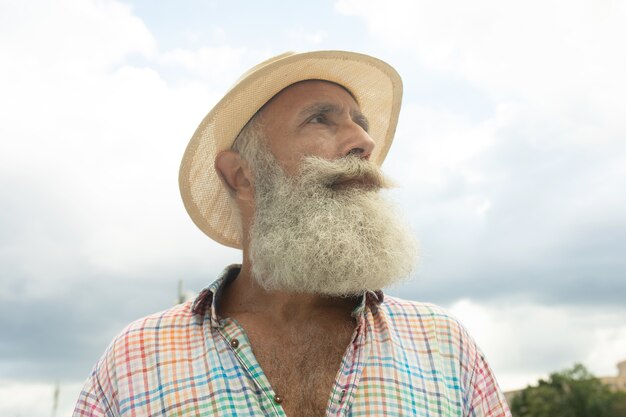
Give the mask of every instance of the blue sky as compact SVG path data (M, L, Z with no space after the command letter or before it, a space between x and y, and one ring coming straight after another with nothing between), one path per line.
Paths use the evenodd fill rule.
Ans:
M407 216L421 244L421 264L414 279L388 291L402 297L442 304L463 321L486 353L504 389L518 388L552 371L582 362L597 374L611 375L616 362L626 358L626 192L626 124L623 101L626 91L625 1L581 2L531 1L518 4L487 0L473 2L373 1L274 2L60 0L23 2L0 0L0 209L0 415L49 415L54 381L61 382L60 411L69 412L84 379L109 342L130 321L173 305L180 278L191 293L209 284L227 263L238 262L239 252L218 246L197 230L183 209L177 186L177 169L187 141L206 112L248 67L285 50L346 49L370 54L390 62L404 78L404 100L395 142L383 167L401 186L389 194Z

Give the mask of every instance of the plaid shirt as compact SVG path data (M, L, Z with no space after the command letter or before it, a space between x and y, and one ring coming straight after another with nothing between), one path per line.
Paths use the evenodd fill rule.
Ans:
M237 265L226 269L222 277L200 293L197 299L132 323L111 344L89 377L77 402L73 416L286 416L257 361L243 329L234 320L217 317L216 306L224 283L235 278L239 269ZM329 398L326 416L471 416L510 417L510 412L485 359L465 329L439 307L382 296L380 292L367 292L353 314L357 321L356 336L346 351Z

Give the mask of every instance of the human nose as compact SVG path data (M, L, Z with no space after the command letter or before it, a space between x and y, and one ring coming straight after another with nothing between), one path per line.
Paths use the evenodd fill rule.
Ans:
M369 159L375 147L375 142L365 129L351 120L345 128L343 133L344 135L341 151L341 156L353 155L357 155L363 159Z

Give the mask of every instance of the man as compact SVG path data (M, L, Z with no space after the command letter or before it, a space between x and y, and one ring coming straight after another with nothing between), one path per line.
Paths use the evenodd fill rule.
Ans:
M199 228L218 242L242 249L242 264L228 267L221 278L200 293L197 299L135 322L117 337L96 366L77 403L74 416L207 416L228 415L327 416L402 415L431 416L510 416L509 410L485 359L463 327L438 307L384 296L380 289L409 275L416 259L416 246L408 228L379 193L389 184L379 169L392 141L401 102L401 79L388 64L366 55L337 51L322 51L299 54L283 54L259 65L243 76L201 123L186 150L180 170L181 191L186 208Z

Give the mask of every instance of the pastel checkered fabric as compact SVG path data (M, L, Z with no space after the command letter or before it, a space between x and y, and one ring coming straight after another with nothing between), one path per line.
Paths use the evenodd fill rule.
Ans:
M76 405L74 416L285 416L283 409L275 400L275 394L254 356L244 330L233 320L217 317L216 306L224 283L236 277L238 266L228 268L220 279L201 292L196 300L144 318L130 325L111 344L87 381ZM328 402L326 416L473 416L510 417L510 412L487 363L472 339L458 322L436 306L387 297L383 298L382 293L367 293L353 313L357 320L356 336L346 351Z

